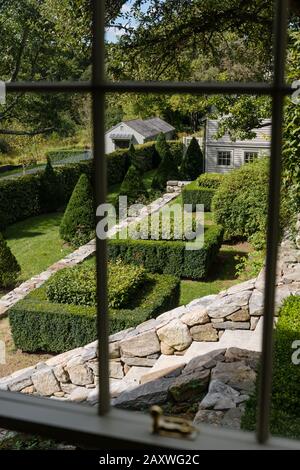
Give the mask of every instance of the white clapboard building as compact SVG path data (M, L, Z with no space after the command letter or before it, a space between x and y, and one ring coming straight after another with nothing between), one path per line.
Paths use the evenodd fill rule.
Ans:
M129 148L131 143L135 145L139 144L143 144L150 141L154 141L160 133L164 133L167 140L171 140L174 136L175 128L159 117L144 119L146 120L139 119L121 122L107 131L105 134L105 149L107 154L121 148Z
M205 153L205 171L209 173L226 173L232 170L252 161L262 155L270 155L271 129L271 121L266 119L263 123L263 127L253 130L256 135L253 139L232 141L230 137L227 133L222 137L216 140L215 136L218 130L219 123L218 120L207 119L206 124L205 137L203 145L203 149Z

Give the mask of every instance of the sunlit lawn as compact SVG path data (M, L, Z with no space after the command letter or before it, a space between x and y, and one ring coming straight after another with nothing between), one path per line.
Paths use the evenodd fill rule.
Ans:
M48 268L51 265L73 251L71 247L67 246L60 238L59 233L59 226L63 213L55 213L53 214L47 214L31 218L14 224L7 228L5 234L8 244L19 263L21 267L21 274L19 280L22 281L26 280Z

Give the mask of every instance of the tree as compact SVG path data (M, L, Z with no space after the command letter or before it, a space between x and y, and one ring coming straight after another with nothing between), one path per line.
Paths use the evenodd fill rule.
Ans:
M15 257L12 253L6 242L0 233L0 287L8 288L12 286L16 280L21 270L21 269Z
M47 157L47 163L44 171L41 178L40 195L40 200L42 208L42 212L44 213L56 211L59 207L61 203L61 193L60 182L52 166L51 162L50 157Z
M157 139L156 145L156 149L161 159L161 161L158 167L155 175L152 181L152 188L157 190L164 191L166 188L166 184L168 180L179 180L179 174L178 169L170 151L170 148L163 133L160 133Z
M2 60L0 64L0 76L3 81L75 81L91 78L91 0L20 0L16 2L12 0L1 0L0 5L0 27ZM82 124L80 109L81 104L84 99L76 94L30 94L19 93L7 96L7 104L0 107L0 135L25 135L29 137L40 134L48 134L54 131L63 135L68 135L76 130L76 125ZM119 14L122 7L126 0L106 0L106 25L110 25Z
M93 192L91 184L88 178L85 174L82 174L79 179L75 187L61 222L60 229L60 234L63 240L70 242L75 246L79 246L85 244L93 238L95 230L95 206Z
M127 196L128 203L131 204L137 202L139 198L147 195L147 191L143 182L142 176L140 171L135 165L131 165L128 170L121 186L119 196Z
M193 137L184 156L181 166L180 170L180 174L182 178L188 181L194 181L198 176L204 172L204 157L197 140L195 137Z

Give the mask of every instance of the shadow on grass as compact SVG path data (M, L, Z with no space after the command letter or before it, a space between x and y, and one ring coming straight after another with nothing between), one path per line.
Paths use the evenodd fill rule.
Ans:
M38 216L22 221L16 223L8 227L7 228L4 233L6 239L8 240L26 239L44 235L48 232L54 228L59 227L63 214L59 212L55 213L42 215Z
M237 266L240 262L240 258L245 257L246 253L242 251L223 251L221 250L216 260L213 264L211 268L208 276L205 282L213 282L219 280L234 280L237 278L236 274L236 270Z

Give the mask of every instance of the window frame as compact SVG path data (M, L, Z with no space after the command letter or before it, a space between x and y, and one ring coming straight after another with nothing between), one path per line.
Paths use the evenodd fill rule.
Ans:
M245 150L243 151L244 155L243 161L244 159L244 164L252 163L253 162L259 158L259 150L255 151L249 150ZM246 156L247 154L252 156L255 155L253 159L251 159L248 161L246 161Z
M232 168L234 165L234 154L233 150L225 150L217 149L217 167L226 168ZM219 163L221 158L224 163L226 157L223 156L225 155L220 156L220 154L229 154L229 164Z
M105 94L112 92L145 93L216 94L242 94L263 95L272 97L272 141L271 145L268 224L264 310L264 320L261 364L262 376L259 392L259 412L257 422L256 440L254 434L214 428L205 425L201 425L201 432L195 441L180 440L151 435L150 429L150 418L143 414L110 409L109 378L107 283L107 249L105 240L96 239L96 252L98 299L99 377L99 404L98 411L93 407L28 396L0 390L0 427L38 434L97 447L136 449L154 448L161 447L179 449L300 449L300 442L287 439L270 437L269 429L272 370L272 348L276 271L279 236L279 220L283 115L284 98L293 92L293 88L285 83L284 77L287 36L288 0L275 0L274 41L274 76L273 83L232 83L132 82L111 83L105 81L104 70L104 2L100 0L93 0L93 82L64 83L44 82L26 83L28 82L7 83L6 88L8 93L26 92L31 93L49 92L92 93L95 173L96 181L96 204L100 205L106 201L106 164L104 156L104 114Z

